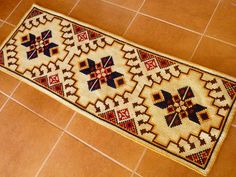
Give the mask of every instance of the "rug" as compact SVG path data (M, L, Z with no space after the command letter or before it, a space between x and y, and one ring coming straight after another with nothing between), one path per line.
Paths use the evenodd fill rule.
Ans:
M0 52L0 70L9 74L38 89L44 93L93 120L109 128L126 137L143 145L204 175L208 173L214 162L229 128L235 112L236 79L226 75L189 62L184 61L141 46L92 26L38 6L34 5L19 23L17 27L2 45Z

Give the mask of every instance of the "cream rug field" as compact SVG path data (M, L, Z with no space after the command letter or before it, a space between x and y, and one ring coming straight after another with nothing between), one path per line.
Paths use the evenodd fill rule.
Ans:
M227 133L235 111L236 79L218 72L151 50L99 29L90 25L83 23L60 14L34 5L21 21L14 31L1 46L0 55L0 70L9 74L38 89L44 93L93 120L113 130L126 137L143 145L204 175L208 173L214 162Z

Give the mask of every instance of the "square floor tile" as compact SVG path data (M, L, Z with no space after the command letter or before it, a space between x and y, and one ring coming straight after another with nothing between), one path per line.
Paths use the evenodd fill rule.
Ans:
M71 123L68 129L71 133L78 137L89 144L90 144L111 157L132 169L134 169L144 149L142 146L122 136L107 128L83 116L84 115L77 114L77 115Z
M235 77L236 75L236 71L235 67L236 63L236 48L210 38L204 37L199 46L194 56L192 61L199 64L222 72L231 75Z
M175 27L165 23L159 21L142 15L138 15L126 34L125 37L126 38L139 44L141 44L159 51L162 52L175 56L185 59L191 58L190 57L197 43L200 38L200 36L191 32Z
M21 84L18 88L13 96L13 98L17 99L20 102L39 114L63 128L64 128L73 115L74 111L65 106L54 99L26 84L22 83Z
M112 5L99 0L88 1L86 0L80 0L79 4L78 5L73 11L71 14L72 17L79 20L90 24L119 35L122 35L131 21L135 13L131 11Z
M51 156L48 161L45 165L40 174L39 177L84 177L130 177L130 172L101 155L96 152L68 135L64 135Z
M30 177L34 176L59 136L60 131L20 105L12 101L9 101L0 114L0 139L1 143L0 150L0 177Z
M224 40L231 43L236 44L236 0L224 0L223 2L222 0L210 24L206 33L207 34L216 38Z
M215 8L217 4L216 0L178 0L146 0L142 9L140 11L156 17L173 23L199 32L203 32Z

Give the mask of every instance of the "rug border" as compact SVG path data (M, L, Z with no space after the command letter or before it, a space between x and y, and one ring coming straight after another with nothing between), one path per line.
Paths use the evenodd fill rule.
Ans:
M20 80L36 89L49 96L72 109L77 112L94 121L108 128L129 139L148 148L153 151L158 153L187 167L205 176L208 174L214 163L216 159L222 145L231 126L234 116L236 112L236 108L235 99L233 102L230 113L229 112L228 119L224 123L224 127L220 137L206 168L202 169L191 164L178 157L175 156L170 153L163 150L159 148L155 148L151 145L142 140L140 143L140 139L121 130L114 126L102 121L95 116L78 107L71 104L54 94L53 94L44 88L31 81L28 80L23 77L18 75L14 72L10 71L3 67L0 67L0 70ZM14 33L16 29L20 26L25 19L33 8L37 8L59 16L63 18L67 19L75 23L83 24L86 27L91 28L118 39L125 43L127 43L139 48L141 48L150 52L158 54L186 65L190 65L190 67L195 67L205 72L210 73L219 77L236 82L236 78L212 69L207 68L197 64L174 57L170 55L159 52L152 49L135 43L124 38L103 30L94 26L88 24L75 19L68 16L40 6L33 4L30 9L26 12L19 22L5 40L1 43L1 48L3 48L5 43L9 40Z

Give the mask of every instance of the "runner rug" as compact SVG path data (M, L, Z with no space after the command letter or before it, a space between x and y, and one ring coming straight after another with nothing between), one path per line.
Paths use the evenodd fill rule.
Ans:
M83 23L60 14L34 5L25 16L14 31L3 44L0 51L0 69L5 72L25 82L47 94L64 104L93 120L125 136L202 174L206 175L212 166L229 129L235 111L236 79L218 72L151 50L141 46L87 24Z

